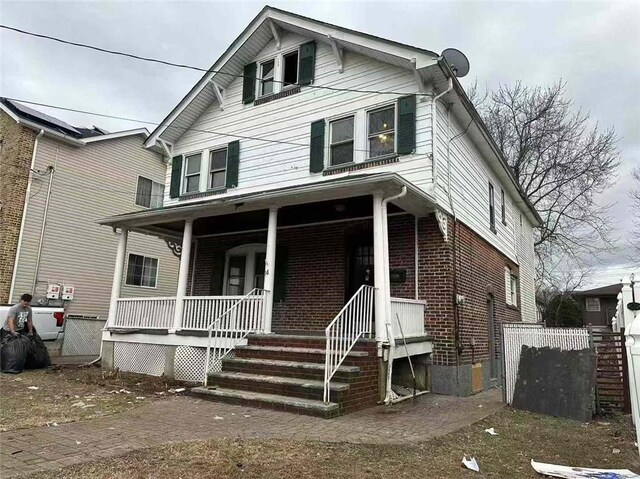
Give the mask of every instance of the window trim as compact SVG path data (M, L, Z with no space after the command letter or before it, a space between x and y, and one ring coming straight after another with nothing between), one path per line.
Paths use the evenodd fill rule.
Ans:
M276 93L277 93L276 88L277 83L276 82L277 71L278 61L278 55L265 60L258 63L258 75L257 88L258 90L256 98L267 97ZM263 93L263 84L265 80L263 76L263 65L269 62L273 62L273 76L271 77L272 85L272 91L269 93Z
M202 162L203 155L206 150L201 150L190 153L182 154L183 158L181 186L181 195L185 195L196 194L201 192L202 177L203 161ZM187 172L188 158L196 156L196 155L200 155L200 167L197 173L193 173L187 176ZM199 176L198 187L197 191L186 191L187 184L186 180L188 176L195 176L196 174Z
M506 204L505 193L503 188L501 188L501 220L503 225L505 226L507 225L506 214Z
M160 261L158 257L149 256L139 253L135 251L127 251L127 262L126 267L124 272L125 278L125 286L129 287L149 289L158 289L158 280L160 273ZM131 257L133 255L142 257L145 259L154 259L157 261L157 265L155 279L155 286L150 286L130 284L128 281L128 274ZM144 276L144 259L143 262L143 275L141 278Z
M340 116L332 119L327 120L329 128L328 141L328 168L345 166L354 164L356 161L356 116L355 112L349 114ZM332 141L332 124L338 122L348 119L353 119L352 138L351 140L344 140L334 144ZM352 150L352 161L344 163L336 164L332 164L332 147L350 143L353 145Z
M209 157L207 167L207 191L216 191L226 189L226 184L228 168L228 145L223 146L225 147L213 148L208 150ZM223 150L226 152L225 159L225 165L224 169L212 170L211 164L212 154ZM219 171L224 171L224 180L223 185L214 187L211 183L211 174Z
M165 184L163 183L152 180L152 179L142 175L137 175L136 186L136 192L134 196L134 206L150 209L162 207L164 203ZM148 206L137 203L138 193L140 178L143 178L152 182L152 186L150 196L150 205ZM153 194L153 185L154 183L158 185L162 188L162 194L160 200L160 205L155 207L151 206Z
M601 312L601 302L599 297L585 297L585 311L588 312ZM589 300L593 300L597 301L598 308L596 309L589 309Z
M365 131L364 129L366 144L366 156L365 161L374 160L381 158L397 155L397 127L398 119L397 117L398 113L397 102L387 103L383 105L379 105L365 110ZM393 130L388 130L381 132L379 132L375 135L371 135L369 132L370 118L370 114L382 110L388 109L389 108L394 108L394 126ZM392 131L394 135L394 139L393 152L387 154L374 157L371 156L370 147L370 138L379 134L388 132Z
M493 233L497 233L495 222L495 189L490 180L488 184L489 186L489 223L490 229Z
M519 279L517 275L510 271L509 273L510 289L510 300L509 304L514 307L518 307L518 289Z
M260 59L255 60L257 67L257 79L255 87L255 97L256 101L264 98L268 98L288 90L300 87L299 81L300 73L300 49L303 44L303 42L286 50L280 51L275 54L271 54ZM296 52L298 55L298 62L296 83L284 85L284 57ZM262 94L262 65L270 61L274 61L274 74L273 78L274 86L272 93Z

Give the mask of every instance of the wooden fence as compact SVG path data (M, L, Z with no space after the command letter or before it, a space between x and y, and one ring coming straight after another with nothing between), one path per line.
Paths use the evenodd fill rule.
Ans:
M596 350L597 358L596 383L596 413L603 413L616 411L631 412L631 407L629 391L627 357L624 345L624 329L620 332L592 331L592 339Z

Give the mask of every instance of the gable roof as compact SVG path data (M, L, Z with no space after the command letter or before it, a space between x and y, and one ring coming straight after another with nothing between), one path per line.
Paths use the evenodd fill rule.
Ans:
M577 291L573 293L576 296L617 296L621 292L622 288L622 283L615 284L582 291Z
M4 111L15 121L35 130L42 130L46 133L77 145L84 145L94 142L135 135L143 135L146 139L149 135L147 128L140 128L113 133L111 133L99 127L87 128L73 126L59 119L36 110L10 99L0 97L0 109Z
M160 139L172 144L180 138L216 98L212 81L222 88L226 87L243 74L244 66L254 61L255 56L273 39L272 25L278 29L285 30L321 42L334 42L338 48L376 59L380 61L408 69L418 69L435 64L439 57L437 53L324 22L268 6L265 6L222 55L152 133L144 144L148 147L152 146Z

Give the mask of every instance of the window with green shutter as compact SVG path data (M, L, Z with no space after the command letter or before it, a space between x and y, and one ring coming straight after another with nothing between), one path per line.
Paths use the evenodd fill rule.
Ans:
M237 187L238 183L239 171L239 141L237 140L228 144L227 151L227 160L226 183L226 187L229 188Z
M323 120L312 122L311 127L310 150L310 173L318 173L323 171L324 167L325 134L325 121Z
M182 171L182 156L180 155L172 158L171 182L170 185L170 198L176 198L180 196L181 173Z
M254 102L255 98L257 64L254 62L249 64L244 67L243 76L243 103L246 104Z
M316 46L315 41L311 41L300 46L299 85L307 85L312 84L314 80L315 62Z
M397 154L410 154L415 151L416 137L416 100L414 95L409 95L398 99L397 143Z

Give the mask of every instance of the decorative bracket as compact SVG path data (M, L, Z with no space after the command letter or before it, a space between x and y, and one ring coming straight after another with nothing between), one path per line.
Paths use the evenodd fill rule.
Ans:
M216 97L219 103L219 107L220 111L224 111L224 92L215 81L209 80L211 84L214 91Z
M179 258L181 257L182 248L182 244L174 241L173 240L165 239L165 242L173 254L175 256Z
M439 210L435 210L435 217L438 223L439 228L443 236L445 242L449 241L448 240L448 216L444 213Z
M172 157L172 145L168 143L161 139L157 139L163 149L167 159L171 159Z
M277 50L280 50L281 46L281 38L279 29L271 19L268 19L268 22L275 41Z
M343 66L343 59L344 53L342 49L338 45L335 39L330 36L327 36L329 42L332 48L333 52L338 68L338 73L343 73L344 69Z
M423 78L420 73L416 67L416 59L412 58L413 69L414 77L418 87L418 90L422 95L419 96L419 102L425 102L427 98L428 91Z

